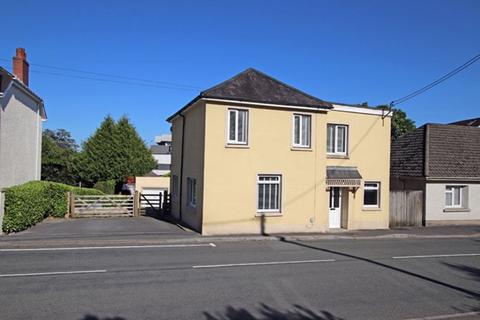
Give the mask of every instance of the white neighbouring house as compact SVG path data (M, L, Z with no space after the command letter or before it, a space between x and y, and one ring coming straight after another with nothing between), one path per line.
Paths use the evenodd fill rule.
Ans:
M47 119L43 100L29 88L29 65L26 59L26 54L24 48L18 48L13 59L13 74L0 66L0 189L24 183L33 180L39 180L41 175L42 122Z
M157 166L156 169L152 170L151 175L162 176L170 173L171 159L171 135L166 134L155 137L155 143L157 144L151 146L150 149L152 155L157 162Z

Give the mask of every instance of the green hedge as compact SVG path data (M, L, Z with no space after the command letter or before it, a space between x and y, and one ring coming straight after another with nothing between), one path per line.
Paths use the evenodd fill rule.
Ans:
M93 188L101 191L106 194L115 194L115 190L116 182L115 180L108 180L104 181L98 181L93 187Z
M71 191L80 195L98 195L104 193L95 189L79 188L59 183L44 181L33 181L27 183L9 188L5 192L5 209L2 230L7 233L22 231L34 225L49 216L58 217L64 217L68 210L67 192Z

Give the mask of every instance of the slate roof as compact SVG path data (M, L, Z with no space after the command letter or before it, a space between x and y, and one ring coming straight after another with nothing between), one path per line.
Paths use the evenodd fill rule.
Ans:
M475 118L471 119L463 120L451 123L451 124L455 125L459 125L470 126L480 127L480 118Z
M169 154L171 153L170 146L168 145L152 145L150 148L150 152L153 154Z
M467 126L455 125L433 124L426 124L413 132L400 137L397 141L392 142L391 155L391 175L399 177L417 177L455 179L462 178L480 180L480 128Z
M197 97L166 120L169 121L175 116L180 113L201 98L205 98L251 102L284 105L308 107L319 109L332 109L332 103L319 99L284 83L253 68L249 68L229 79L211 88L201 92Z

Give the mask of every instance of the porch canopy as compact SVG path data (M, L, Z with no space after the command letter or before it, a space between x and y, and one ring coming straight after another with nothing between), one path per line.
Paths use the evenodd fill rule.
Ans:
M329 187L353 187L357 188L361 186L362 181L362 177L358 171L356 167L344 166L327 166L326 179L326 185Z

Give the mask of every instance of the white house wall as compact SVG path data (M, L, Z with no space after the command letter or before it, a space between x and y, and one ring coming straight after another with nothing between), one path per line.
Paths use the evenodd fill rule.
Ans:
M442 221L449 222L457 221L460 222L476 221L480 223L480 184L452 183L426 183L426 196L425 211L427 224L441 223ZM445 189L447 185L459 185L468 187L468 212L444 212L445 207Z
M33 180L39 180L41 176L41 156L42 122L39 112L39 105L13 85L4 96L0 100L0 188L2 188L24 183Z
M169 154L153 154L154 159L160 164L171 164L171 155Z

